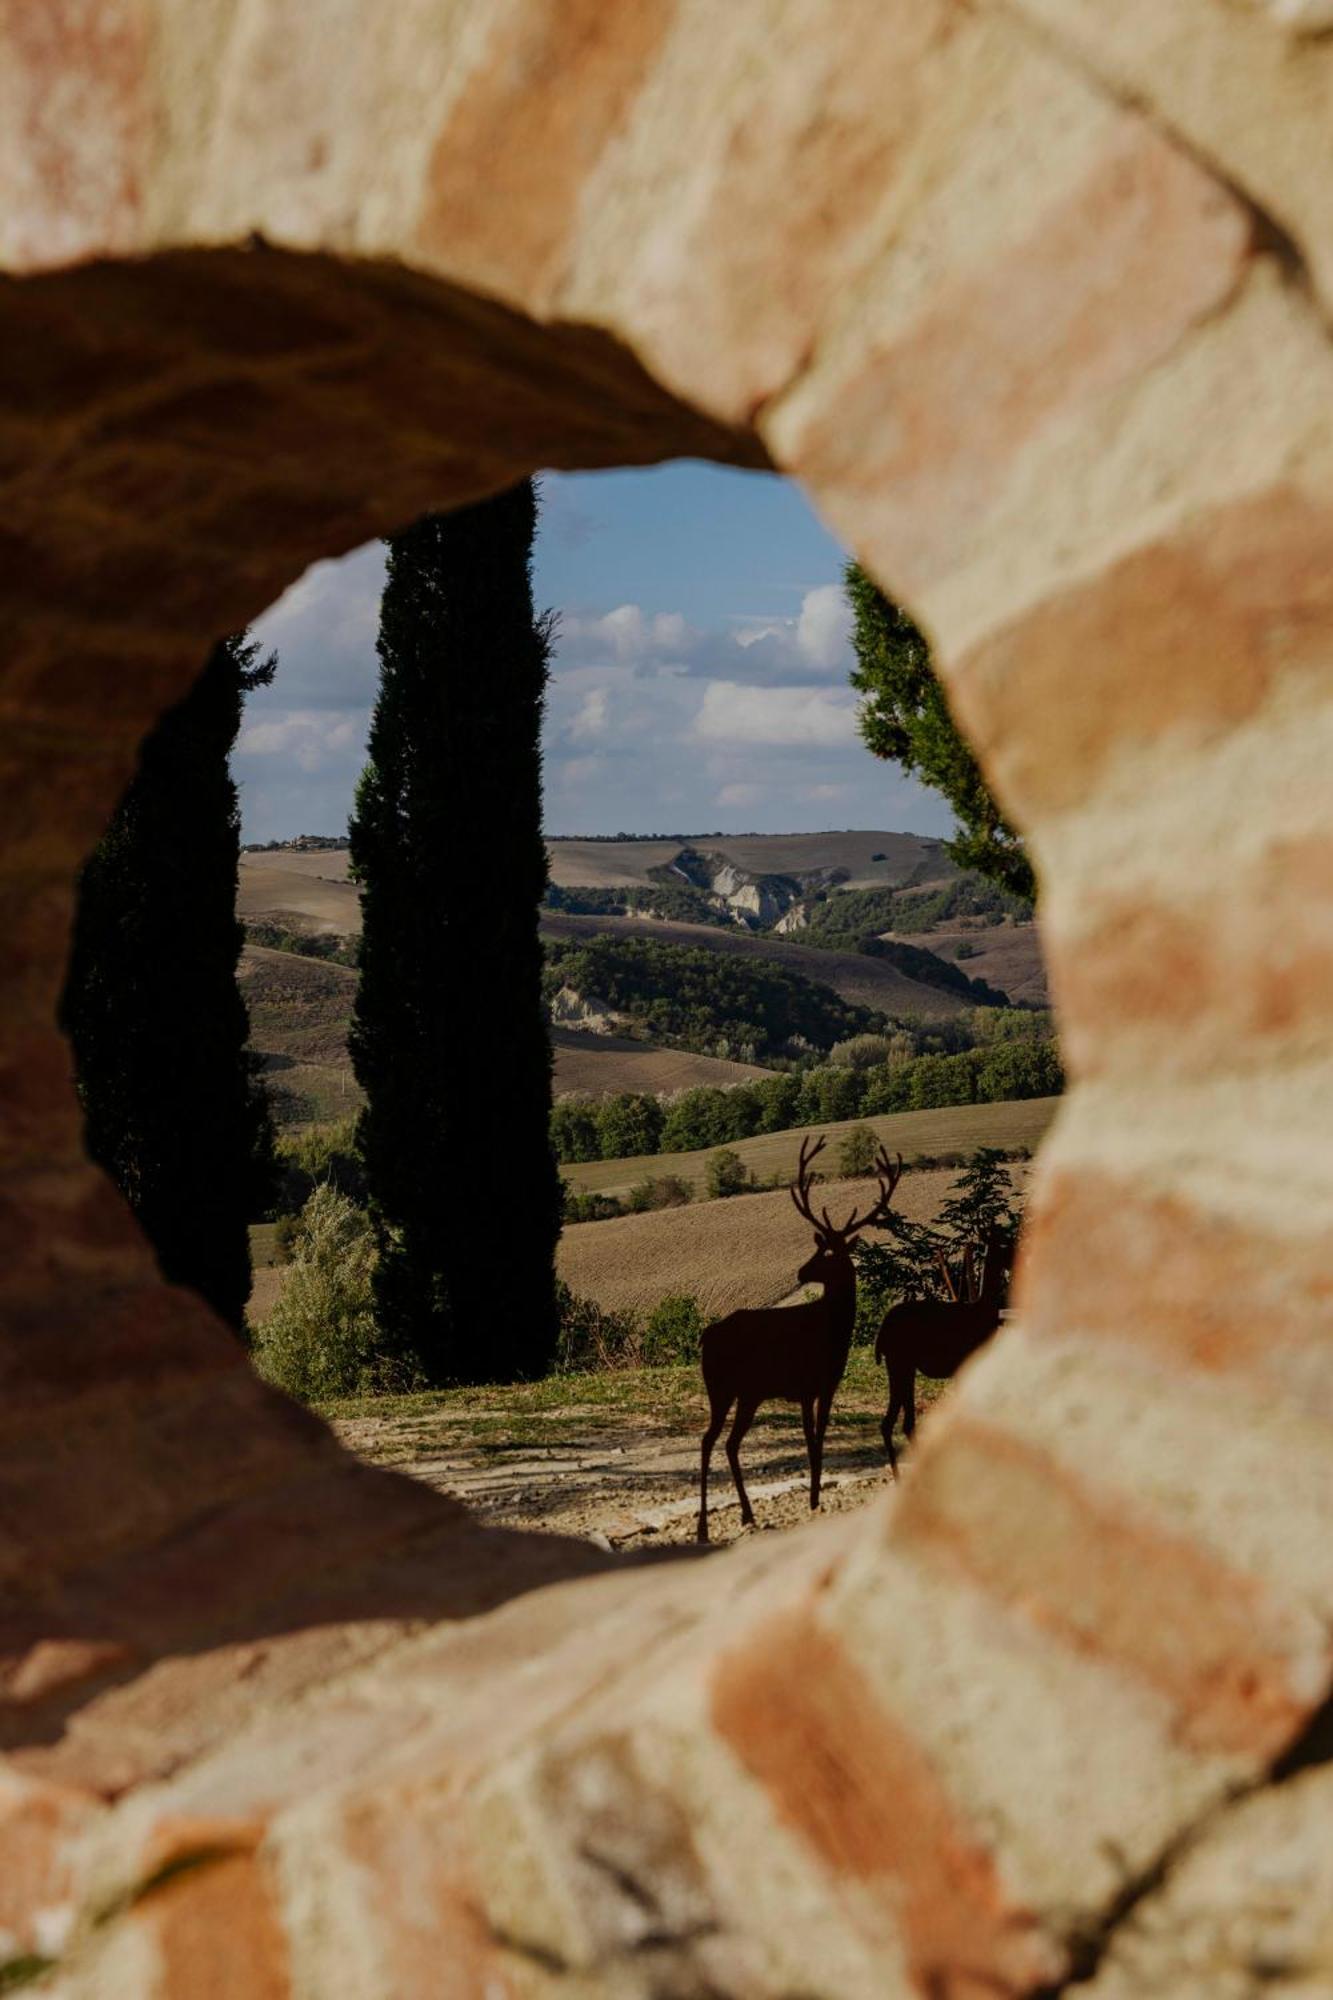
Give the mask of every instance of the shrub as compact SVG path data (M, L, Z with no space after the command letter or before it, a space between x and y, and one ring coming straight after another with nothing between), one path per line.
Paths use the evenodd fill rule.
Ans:
M691 1185L678 1175L667 1175L656 1178L646 1179L632 1187L626 1201L630 1212L635 1213L688 1205L693 1199Z
M632 1313L606 1311L593 1300L576 1296L562 1280L556 1286L559 1327L555 1364L557 1372L570 1373L639 1365L642 1355L642 1334L637 1318Z
M874 1173L879 1141L873 1128L865 1123L852 1126L842 1139L838 1155L838 1170L841 1175L848 1178L866 1177Z
M248 943L352 967L359 965L360 936L294 932L284 926L261 922L246 922L245 930Z
M366 1191L364 1171L355 1144L355 1120L350 1118L333 1124L320 1126L297 1137L279 1139L276 1150L275 1198L269 1214L276 1216L300 1213L317 1187L327 1183L355 1204L363 1203Z
M673 1294L661 1299L648 1317L642 1337L642 1360L649 1365L692 1362L698 1358L700 1341L706 1322L697 1300L693 1295Z
M370 1281L376 1254L368 1216L327 1182L315 1189L304 1207L294 1242L291 1266L278 1304L256 1332L253 1354L258 1372L270 1383L305 1401L374 1390L411 1388L378 1350Z
M617 1197L597 1192L584 1193L576 1191L566 1182L564 1188L562 1220L567 1225L614 1218L625 1213L625 1207Z
M744 1192L749 1185L749 1174L741 1157L730 1148L724 1148L710 1156L706 1166L706 1186L709 1199L725 1198Z
M869 1069L886 1060L894 1053L894 1045L897 1039L884 1035L867 1033L854 1036L834 1044L829 1053L830 1064L858 1070Z
M301 1226L301 1215L294 1213L278 1216L275 1227L273 1242L275 1262L281 1264L291 1263Z

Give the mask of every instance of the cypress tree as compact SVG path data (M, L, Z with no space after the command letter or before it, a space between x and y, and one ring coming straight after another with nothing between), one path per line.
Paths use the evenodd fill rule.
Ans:
M361 975L350 1040L353 1064L368 1099L357 1129L380 1252L374 1283L380 1341L405 1378L431 1384L534 1378L548 1366L555 1349L554 1249L559 1229L559 1183L548 1137L551 1057L541 1003L537 911L548 878L541 819L540 731L551 641L550 616L534 616L530 565L538 502L527 480L504 495L450 514L428 516L390 540L378 643L381 682L351 828L351 867L363 890Z
M251 1283L248 1223L265 1202L274 1159L269 1105L248 1046L249 1022L235 974L244 934L235 914L240 825L238 795L228 766L247 691L272 679L276 658L258 663L258 646L240 634L217 643L188 695L164 715L142 745L137 772L81 876L61 1022L72 1043L88 1151L119 1186L149 1238L166 1278L195 1289L240 1334Z

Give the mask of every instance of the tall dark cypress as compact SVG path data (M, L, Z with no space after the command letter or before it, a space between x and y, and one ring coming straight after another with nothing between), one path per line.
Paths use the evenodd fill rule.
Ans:
M531 560L538 504L527 480L502 496L449 514L429 516L391 540L379 631L380 690L351 829L351 865L363 889L360 985L350 1040L354 1069L368 1097L358 1132L379 1243L375 1304L381 1342L408 1376L429 1384L534 1378L549 1365L556 1339L553 1263L559 1228L559 1185L548 1136L551 1057L541 1005L537 910L548 877L541 822L540 730L551 640L550 618L533 615Z
M61 1020L72 1045L89 1152L119 1185L150 1240L166 1278L195 1289L240 1333L251 1279L247 1225L264 1201L272 1171L273 1137L268 1101L247 1046L250 1025L235 973L244 935L235 913L240 826L238 798L228 765L247 690L271 680L277 659L258 663L258 646L241 634L216 644L189 694L164 715L142 746L136 775L82 873Z

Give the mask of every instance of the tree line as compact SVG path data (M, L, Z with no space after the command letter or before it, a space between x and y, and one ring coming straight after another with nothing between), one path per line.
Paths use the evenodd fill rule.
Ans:
M1059 1095L1065 1080L1057 1043L1049 1038L1006 1041L949 1054L931 1053L861 1069L831 1064L725 1087L699 1086L665 1099L643 1093L621 1093L595 1101L568 1097L556 1101L550 1116L551 1145L560 1164L699 1150L762 1134L897 1112Z
M549 883L543 900L546 908L560 913L583 915L646 915L669 921L707 924L714 927L730 929L735 927L730 913L719 907L705 891L684 883L669 883L652 886L629 885L599 888L568 888Z

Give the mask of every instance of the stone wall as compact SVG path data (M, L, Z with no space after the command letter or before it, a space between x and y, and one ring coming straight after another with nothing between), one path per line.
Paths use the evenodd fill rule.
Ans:
M0 591L0 1311L0 1674L0 1976L73 2000L721 1995L950 2000L1063 1991L1182 2000L1331 1992L1333 1476L1333 691L1331 262L1333 57L1322 0L624 0L217 0L13 0L0 11ZM54 1028L75 869L123 785L146 724L186 683L209 636L252 617L311 561L534 468L647 461L681 452L784 468L934 634L958 709L1040 862L1053 975L1075 1084L1040 1164L1017 1318L929 1427L896 1503L697 1563L618 1564L586 1546L482 1529L426 1490L348 1460L320 1424L263 1389L196 1300L165 1288L117 1197L82 1158L67 1053Z

